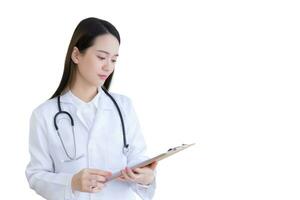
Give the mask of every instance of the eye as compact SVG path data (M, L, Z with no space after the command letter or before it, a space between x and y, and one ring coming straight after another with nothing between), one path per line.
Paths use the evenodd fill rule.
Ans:
M105 60L105 57L96 56L101 60Z
M116 60L112 60L113 63L116 63Z

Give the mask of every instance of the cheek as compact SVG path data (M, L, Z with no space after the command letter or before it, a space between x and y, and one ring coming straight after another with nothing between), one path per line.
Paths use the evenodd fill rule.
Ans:
M81 71L83 75L84 74L86 76L96 75L97 73L97 68L99 64L96 60L87 60L89 61L84 61L86 62L82 63Z

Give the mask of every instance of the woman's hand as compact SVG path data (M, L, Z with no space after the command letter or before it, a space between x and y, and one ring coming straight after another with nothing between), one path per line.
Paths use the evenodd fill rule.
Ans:
M122 176L118 178L118 180L125 181L133 182L138 183L144 185L148 185L152 183L155 177L154 172L154 170L159 162L156 161L147 166L142 168L137 168L133 170L127 167L123 170L121 172Z
M112 173L111 172L95 169L83 169L72 177L72 188L73 192L75 190L82 192L87 192L92 193L101 191L104 187L105 185L104 183L108 177L112 175Z

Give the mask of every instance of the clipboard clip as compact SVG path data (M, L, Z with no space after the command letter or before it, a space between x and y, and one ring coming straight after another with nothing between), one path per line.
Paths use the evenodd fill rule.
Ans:
M172 148L169 149L168 152L170 151L174 151L187 145L188 144L181 144L183 145Z

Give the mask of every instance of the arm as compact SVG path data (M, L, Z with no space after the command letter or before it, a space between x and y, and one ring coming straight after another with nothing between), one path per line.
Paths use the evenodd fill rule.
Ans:
M126 107L128 108L127 113L126 111L127 116L126 117L128 121L127 125L126 129L127 127L128 142L130 146L130 150L128 155L127 158L128 162L128 166L131 166L136 164L149 158L146 155L146 144L143 136L138 118L134 108L130 99L128 98ZM136 171L139 175L138 170L142 170L140 172L143 170L147 170L151 169L152 175L154 171L154 178L152 182L148 185L145 185L134 182L130 182L132 188L141 198L145 200L148 199L152 199L154 195L156 186L156 172L154 164L153 167L148 169L141 168ZM132 170L131 172L128 173L132 173ZM149 167L144 167L147 168Z
M50 200L65 200L74 199L71 187L72 174L64 173L54 173L53 161L52 160L48 150L49 150L48 142L46 136L46 131L45 126L40 119L35 110L31 115L30 122L29 147L30 157L30 161L26 168L26 176L30 186L37 193L43 197Z

